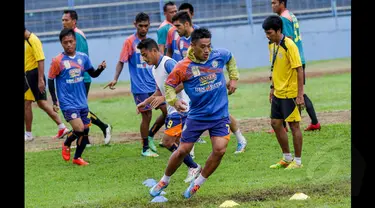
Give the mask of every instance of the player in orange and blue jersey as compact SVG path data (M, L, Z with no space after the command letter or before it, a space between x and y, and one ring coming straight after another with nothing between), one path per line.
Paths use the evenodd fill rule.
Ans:
M78 19L78 15L76 11L74 10L64 10L62 18L62 24L64 28L66 28L73 29L75 33L76 39L76 51L85 53L85 54L89 56L89 52L87 40L85 35L82 30L78 29L77 24ZM99 127L102 131L104 136L104 140L105 144L109 144L111 137L112 126L109 124L104 123L99 119L97 115L90 111L89 116L91 120L92 124L93 124ZM86 95L87 97L90 89L91 81L92 81L90 76L86 71L84 74L84 81L86 89Z
M166 45L167 51L166 55L170 57L178 62L184 58L180 52L179 48L180 40L180 35L178 34L177 29L173 24L172 27L168 30L167 41ZM184 11L188 12L189 15L191 20L192 21L194 14L194 7L189 3L182 3L179 7L178 11ZM192 27L195 29L199 28L199 26L195 24L191 23Z
M302 40L299 27L299 23L295 15L287 9L287 0L272 0L272 6L273 12L278 14L281 18L283 23L283 28L282 33L286 36L294 41L298 48L301 59L303 71L303 78L304 76L303 82L305 86L305 67L306 67L303 47L302 44ZM319 121L318 121L316 113L312 102L306 94L304 94L304 98L307 112L311 120L310 125L304 131L309 131L320 130L321 128ZM284 126L287 131L286 124L284 121ZM272 129L270 132L273 133Z
M172 22L177 29L177 32L180 37L180 41L177 47L180 53L183 57L184 58L186 57L187 51L191 43L191 33L195 30L192 26L192 24L190 16L186 11L180 11L172 18ZM231 115L230 114L230 118L231 122L230 127L232 131L235 135L237 140L237 147L235 153L235 154L242 153L244 152L247 145L247 142L245 138L238 127L236 119Z
M185 92L189 97L191 101L190 110L184 126L179 148L174 152L170 158L166 169L164 175L158 183L150 189L150 196L158 196L168 185L171 177L178 168L184 158L190 151L195 143L204 131L208 130L212 141L212 152L206 162L206 164L198 178L193 181L183 194L185 198L191 198L207 179L216 169L219 165L222 158L225 153L230 136L228 105L228 95L235 93L237 81L239 76L235 60L231 52L225 49L211 49L211 32L205 28L200 28L195 30L191 35L191 47L188 51L187 57L178 63L168 77L165 84L166 97L166 101L178 111L183 112L186 108L187 103L178 99L175 89L183 82ZM226 82L224 74L224 65L229 73L229 83Z
M118 63L117 63L115 76L113 81L112 81L104 87L108 87L113 90L117 82L123 68L125 62L128 62L131 86L131 90L136 105L142 102L153 94L156 89L156 84L152 72L152 67L145 62L142 57L140 51L137 47L138 43L142 40L148 38L147 34L150 24L150 17L145 13L141 12L136 15L134 24L135 24L137 31L125 40L123 46ZM164 124L167 113L167 111L165 103L158 107L163 113L158 117L153 126L149 129L150 124L152 117L152 109L149 105L144 108L140 109L142 119L140 127L140 131L143 143L142 154L143 156L156 157L158 156L156 147L154 143L153 137L156 133Z
M69 134L62 146L62 156L65 161L70 161L70 147L72 142L77 139L77 148L74 156L73 163L79 165L88 165L88 163L80 157L89 141L88 139L89 127L91 123L89 116L88 118L89 110L87 102L86 89L84 82L84 73L87 72L91 77L95 77L99 76L106 66L105 61L95 70L92 65L90 60L86 54L81 52L76 52L76 39L74 30L66 28L61 31L59 38L64 50L64 52L53 58L48 76L48 84L53 103L56 112L60 107L67 122L71 124L73 131L69 133ZM56 80L57 99L55 92L55 78Z

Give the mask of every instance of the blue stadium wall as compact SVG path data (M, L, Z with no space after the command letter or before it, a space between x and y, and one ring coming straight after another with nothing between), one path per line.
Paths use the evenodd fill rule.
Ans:
M300 26L306 61L320 60L351 57L351 16L338 17L337 22L334 18L324 18L300 20ZM252 29L250 25L218 27L209 28L213 34L212 43L216 48L227 48L233 53L237 61L238 67L243 70L251 68L269 65L269 56L267 47L268 41L260 24L255 24ZM100 77L93 79L93 82L107 82L112 80L115 72L115 68L118 61L122 45L126 37L124 36L96 38L88 39L90 57L95 68L104 59L107 63L107 69L102 73ZM46 74L47 74L52 58L63 50L59 42L45 42L43 46L46 58ZM126 63L119 79L123 81L129 80L129 76L127 64ZM150 37L156 39L156 33L149 33Z

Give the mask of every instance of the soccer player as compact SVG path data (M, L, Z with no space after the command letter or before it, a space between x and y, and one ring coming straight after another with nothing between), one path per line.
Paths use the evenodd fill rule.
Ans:
M163 8L165 19L161 24L157 30L157 40L159 45L159 49L162 54L164 54L166 53L166 49L165 48L168 30L170 29L172 25L171 21L173 16L175 15L177 11L177 7L175 3L171 1L168 1L168 2L164 4Z
M78 15L76 11L74 10L65 10L63 13L62 20L63 28L66 28L73 29L75 33L76 37L76 51L85 53L85 54L89 56L89 53L87 40L84 34L81 30L77 28ZM111 134L112 128L110 124L106 124L101 121L91 110L89 114L92 124L94 124L99 127L102 131L104 136L104 142L105 144L109 144L111 138ZM92 81L90 76L86 71L84 74L84 82L86 90L86 97L88 97L89 89L90 89L91 81Z
M271 106L271 124L283 153L283 158L277 163L269 167L275 169L283 168L288 169L302 168L301 156L303 140L300 125L301 118L300 111L304 106L304 100L303 96L304 92L302 64L297 45L289 38L282 34L283 28L283 23L281 18L275 14L266 18L263 23L262 26L269 41L269 46L272 77L272 82L270 92L273 96L270 98ZM293 137L293 143L295 155L294 160L290 152L288 141L288 136L283 127L283 122L284 120L289 123Z
M88 142L89 126L90 126L89 109L87 103L86 90L84 82L84 72L88 72L91 77L98 77L105 68L106 66L105 60L100 64L97 70L94 69L88 56L84 53L76 51L76 40L75 33L73 29L64 28L60 33L59 38L64 51L55 57L52 61L48 76L48 84L53 103L57 112L60 107L67 122L69 122L72 127L73 131L69 133L65 141L62 145L62 156L65 161L70 161L70 146L75 139L77 146L72 163L82 166L88 165L89 163L81 158L82 154ZM56 86L57 98L55 92L55 78L56 80Z
M186 57L187 51L191 43L191 34L194 30L192 23L191 18L188 12L184 11L179 11L174 17L173 15L172 21L173 25L177 28L177 32L180 37L179 43L177 47L180 53L183 57L184 58ZM237 122L235 118L231 115L230 116L230 121L231 119L230 127L232 131L235 135L237 140L237 147L235 153L234 151L235 154L242 153L244 152L247 145L247 142L245 138L242 134L237 124Z
M212 152L208 158L204 167L198 178L191 182L189 186L183 194L185 198L189 198L193 196L207 179L216 169L219 165L225 153L230 137L228 105L228 94L235 93L238 76L239 78L235 60L231 52L225 49L211 49L211 32L205 28L195 29L191 36L192 41L191 48L188 52L188 57L177 63L175 67L168 77L165 84L166 97L166 101L178 111L181 112L185 111L188 104L177 96L175 90L182 83L187 94L191 101L189 113L182 131L182 135L178 149L172 153L163 177L156 185L151 188L149 192L151 196L157 196L170 184L170 178L178 168L197 140L204 131L208 130L209 132L212 144ZM229 73L229 82L226 83L223 69L225 65Z
M24 33L25 43L24 41L25 50L24 57L25 55L24 69L25 73L24 96L24 102L25 114L24 119L26 128L25 135L25 141L31 141L35 139L32 135L32 119L33 121L32 102L36 101L38 106L58 125L58 133L54 138L60 139L69 132L65 125L61 120L59 116L47 102L47 95L45 89L46 85L44 71L44 62L45 58L44 53L42 48L42 44L38 37L33 33L29 31L25 27Z
M160 53L156 42L152 38L147 38L140 42L137 47L141 52L142 57L146 63L153 66L152 71L157 85L157 89L153 95L137 105L137 108L143 108L147 105L151 104L154 108L160 105L160 103L165 102L165 89L164 84L169 74L171 73L177 62L169 57L164 56ZM164 147L173 152L177 149L183 126L185 122L189 108L189 104L190 100L183 89L182 84L177 91L178 91L177 96L187 104L186 109L184 112L179 113L174 107L167 104L168 115L165 122L165 129L162 141ZM188 168L188 173L187 177L184 181L188 183L195 179L201 171L201 166L193 161L192 157L187 153L183 161Z
M302 45L302 41L298 21L294 14L287 9L287 0L272 0L272 8L273 12L278 14L281 18L283 22L283 28L282 33L289 38L292 39L297 46L298 47L301 59L303 71L303 83L305 86L305 65L306 67L304 53ZM309 131L320 130L321 128L319 121L318 121L316 113L312 102L306 94L304 94L304 101L306 106L306 110L311 120L310 125L304 131ZM287 132L285 120L283 124ZM271 129L270 133L273 133Z
M136 32L125 40L123 46L118 63L117 63L115 76L113 81L112 81L103 88L109 87L113 91L123 68L125 62L128 62L130 76L131 88L136 105L142 102L153 94L156 89L156 85L151 68L143 59L137 46L140 41L148 37L147 35L150 24L150 17L145 13L141 12L136 15L134 23L136 28ZM149 130L149 126L152 118L152 109L149 105L144 108L140 109L142 120L140 126L140 131L143 143L143 148L141 153L143 156L156 157L158 156L156 147L154 143L153 137L156 133L164 124L167 113L166 105L164 103L158 107L163 113L158 117L153 126Z
M180 37L177 32L177 28L176 27L172 25L172 27L168 30L167 41L166 47L167 49L166 55L177 61L177 62L183 59L184 57L182 56L178 47L180 42ZM189 3L182 3L179 7L178 11L187 11L190 16L191 21L194 15L194 7ZM195 24L192 24L194 29L200 28L199 27L199 26Z

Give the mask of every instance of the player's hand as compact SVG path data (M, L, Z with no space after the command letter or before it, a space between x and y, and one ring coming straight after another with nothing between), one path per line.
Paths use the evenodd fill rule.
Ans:
M98 69L105 69L106 67L106 61L104 60L100 65L99 63Z
M274 93L274 89L270 89L269 100L270 103L272 103L272 97Z
M231 80L227 83L228 95L229 95L233 94L237 88L237 80Z
M147 104L147 103L143 101L144 102L139 103L136 107L136 112L138 115L141 111L139 109L145 108Z
M59 104L57 103L55 104L53 104L53 108L54 112L59 112L60 108L59 109Z
M45 93L45 83L43 79L40 79L38 82L38 87L39 91L43 94Z
M165 97L163 96L155 96L154 98L150 103L151 107L155 109L159 106L164 102L165 102Z
M185 112L187 108L187 103L183 100L177 100L174 105L175 109L179 112Z
M109 89L113 90L117 88L113 87L117 84L117 80L114 80L112 81L106 85L103 89L107 88L108 86L109 88Z
M298 107L301 111L304 110L305 106L304 99L303 95L298 95L296 99L296 103Z

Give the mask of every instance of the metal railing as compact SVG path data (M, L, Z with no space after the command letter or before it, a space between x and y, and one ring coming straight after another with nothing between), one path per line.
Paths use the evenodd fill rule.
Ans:
M78 12L78 26L84 30L87 37L109 36L129 34L134 31L133 21L136 14L142 11L150 14L151 24L150 31L155 31L159 25L163 20L162 7L166 1L160 0L127 0L125 1L115 0L25 0L25 23L26 27L37 34L44 41L54 41L58 39L57 35L60 31L62 26L61 19L64 9L73 8ZM263 21L265 17L272 14L271 2L268 0L175 0L177 6L184 2L190 2L194 7L194 23L199 25L213 27L240 24L248 24L252 26ZM330 16L336 18L342 15L351 15L351 0L289 0L287 7L300 19L317 18Z

